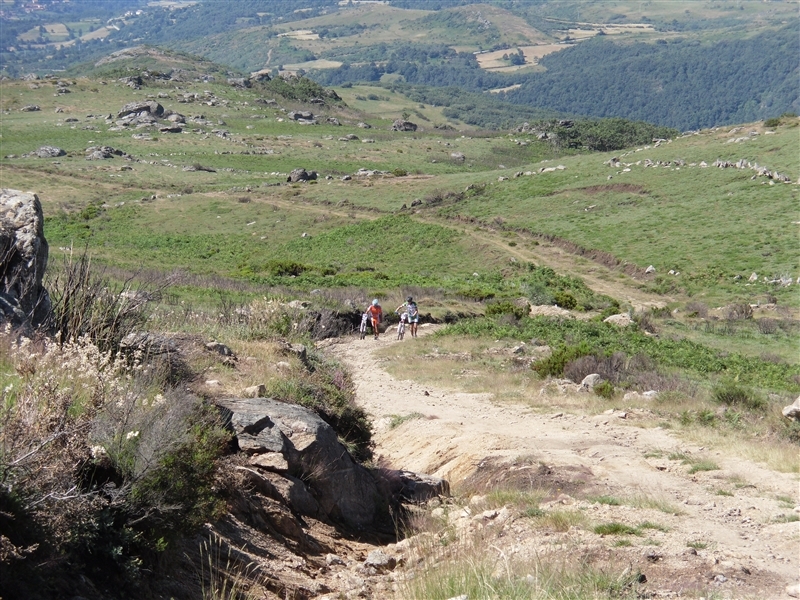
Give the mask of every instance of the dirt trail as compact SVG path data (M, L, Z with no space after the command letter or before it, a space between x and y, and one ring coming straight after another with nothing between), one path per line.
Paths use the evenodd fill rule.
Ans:
M773 472L762 466L681 441L679 437L664 429L636 427L645 414L635 411L589 416L558 410L558 396L554 396L551 414L536 413L522 404L496 403L486 394L473 394L426 386L413 381L398 380L386 373L373 350L395 343L418 343L413 338L398 342L385 335L379 340L341 339L326 349L349 366L357 386L357 401L371 414L375 427L376 454L396 467L446 477L455 489L487 459L515 460L525 456L565 474L580 473L585 483L583 494L621 498L646 498L675 506L680 514L670 514L647 507L594 505L592 517L606 521L642 522L649 520L663 524L669 531L656 533L658 560L647 576L669 590L702 582L732 598L787 598L785 587L799 580L800 522L780 522L781 515L791 515L799 502L797 476ZM721 469L688 474L689 467L666 457L675 452L715 461ZM421 415L392 428L390 415L406 416L416 412ZM643 548L614 549L614 553L634 551L641 559ZM431 331L433 327L420 328L420 337ZM718 490L729 490L734 495L719 495ZM567 497L563 501L569 505L577 500ZM697 551L686 546L696 541Z

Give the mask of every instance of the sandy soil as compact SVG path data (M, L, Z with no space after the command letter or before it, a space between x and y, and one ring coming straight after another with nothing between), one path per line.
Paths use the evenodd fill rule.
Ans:
M386 373L373 351L392 343L416 344L412 337L398 343L388 334L379 340L350 338L329 342L326 350L348 364L357 384L358 402L371 414L375 427L376 454L396 467L447 478L455 489L489 462L507 462L511 471L515 462L546 464L548 473L561 474L565 493L548 501L587 511L593 522L659 523L668 530L648 533L655 542L650 546L634 543L632 547L614 549L613 542L589 531L569 532L571 542L603 549L641 566L653 597L697 597L698 590L712 591L722 598L787 599L786 587L800 581L800 522L785 522L786 517L800 512L797 477L685 442L667 429L642 427L648 411L642 409L598 415L578 414L559 409L560 391L551 392L553 410L548 414L534 412L522 404L498 404L487 395L432 388L412 381L396 379ZM519 552L539 552L540 533L516 528L517 534L502 537ZM590 499L607 495L622 499L644 498L676 508L674 513L638 507L636 501L613 507ZM715 461L721 469L689 474L689 467L666 457L674 452ZM390 415L409 415L415 412L423 415L392 429ZM433 326L420 328L420 337L429 333ZM734 495L718 495L720 489Z

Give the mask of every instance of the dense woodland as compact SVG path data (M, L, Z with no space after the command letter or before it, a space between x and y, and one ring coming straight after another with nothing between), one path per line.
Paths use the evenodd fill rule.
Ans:
M668 43L622 45L601 37L545 57L540 62L548 71L531 75L520 88L506 95L509 101L578 114L597 116L624 116L684 129L692 129L719 124L753 121L800 110L797 84L800 67L797 60L798 32L796 23L775 32L766 33L747 39L723 40L710 46L678 40Z

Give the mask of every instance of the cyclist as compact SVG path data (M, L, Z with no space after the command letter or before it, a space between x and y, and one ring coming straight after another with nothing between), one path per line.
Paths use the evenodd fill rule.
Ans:
M408 296L405 303L401 304L397 309L398 314L401 309L405 309L407 316L407 320L409 324L412 337L417 337L417 329L419 321L419 313L417 304L414 301L412 296Z
M383 316L382 309L377 299L373 299L372 303L367 309L372 326L375 340L377 340L379 335L379 323L382 322Z

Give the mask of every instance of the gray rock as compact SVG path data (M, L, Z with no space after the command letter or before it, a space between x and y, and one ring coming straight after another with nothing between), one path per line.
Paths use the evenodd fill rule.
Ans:
M205 344L206 349L219 354L226 357L235 357L234 352L230 348L223 344L215 341L213 341Z
M647 274L651 274L656 272L656 270L654 266L652 265L650 265L646 268L645 273Z
M46 145L41 147L37 150L32 153L31 154L36 156L40 158L53 158L63 156L67 154L63 149L53 146Z
M228 85L235 87L244 88L250 88L251 82L249 79L241 77L235 77L233 78L228 78L227 81Z
M621 327L626 327L634 323L630 316L626 313L620 313L622 314L612 315L603 320L605 323L609 323Z
M423 503L433 498L437 498L440 496L450 496L450 491L449 482L440 478L425 474L420 474L409 471L402 470L388 473L390 481L396 477L398 477L401 488L392 490L394 494L400 501L415 503Z
M336 432L315 413L305 408L268 398L260 399L227 398L218 401L236 435L239 447L250 454L260 454L268 451L281 453L287 461L290 472L300 474L307 483L319 506L320 516L356 529L371 527L381 516L375 499L380 497L377 485L371 473L353 460L343 445L339 442Z
M381 550L377 549L370 552L369 553L363 565L368 568L371 567L375 569L378 573L385 573L394 570L397 565L397 561L396 558L387 554Z
M783 416L789 419L796 421L800 421L800 395L794 402L794 403L783 408L782 412Z
M396 119L393 123L390 129L392 131L409 132L413 132L417 130L417 126L415 123L401 119Z
M40 111L40 107L37 105L26 105L21 108L20 111L25 112L33 112Z
M357 122L357 127L367 129L371 129L372 126L370 124L363 122L359 122L358 124Z
M463 153L459 152L454 152L450 154L450 155L452 159L458 162L464 162L466 158L466 157Z
M49 295L42 285L42 280L48 261L49 248L43 232L44 217L39 199L34 193L8 189L0 189L0 322L9 322L14 326L41 326L49 317L51 308Z
M593 389L597 385L603 381L602 377L598 374L594 373L586 376L581 382L581 386L586 389Z
M124 337L120 342L120 349L129 352L137 351L147 355L155 355L172 354L178 352L177 346L173 340L163 335L147 332L132 332Z
M142 101L132 102L125 105L122 108L118 113L118 118L122 118L133 114L148 113L154 117L161 117L164 113L164 109L162 105L152 99L147 101Z
M294 183L306 181L313 181L317 179L317 172L315 171L308 172L303 168L297 168L292 170L290 174L287 178L287 182Z
M264 397L266 394L266 386L263 384L259 384L257 385L248 387L242 390L242 396L246 398L255 398Z
M299 121L297 120L309 121L314 120L314 116L312 112L308 111L292 111L287 113L287 117L293 120Z

